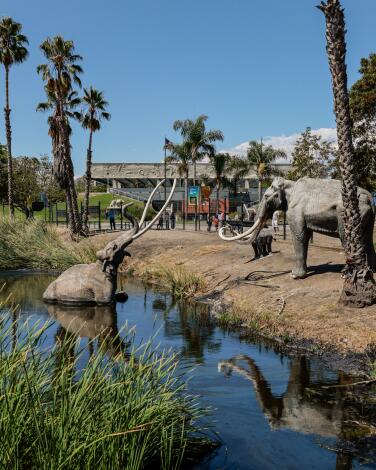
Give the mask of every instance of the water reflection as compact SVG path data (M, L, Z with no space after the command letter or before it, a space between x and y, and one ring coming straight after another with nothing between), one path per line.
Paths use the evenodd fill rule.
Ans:
M375 429L372 424L376 418L375 408L372 402L367 406L367 398L357 401L351 389L344 386L354 382L353 377L340 372L334 382L331 376L326 380L322 376L318 379L311 371L311 363L305 356L295 357L290 360L288 381L285 391L281 394L274 394L261 369L253 358L247 355L235 355L231 359L218 362L218 371L229 377L233 372L240 375L251 382L258 402L272 430L288 429L298 433L313 434L322 438L334 438L339 440L335 447L337 454L336 469L351 469L354 457L362 455L363 460L367 458L365 450L368 446L368 457L373 457L374 439Z
M126 346L120 336L118 328L117 314L114 306L87 306L78 308L55 304L51 304L46 307L50 317L57 321L59 325L55 337L57 345L62 344L67 338L74 349L77 342L82 338L86 338L88 351L90 356L100 347L112 357L117 358L125 355L126 350Z
M222 343L215 338L216 324L210 316L206 305L194 305L179 303L167 309L168 313L174 306L178 314L173 316L165 315L164 328L165 336L172 338L181 337L183 340L183 345L181 349L181 353L184 357L193 358L199 363L204 363L205 350L219 351Z

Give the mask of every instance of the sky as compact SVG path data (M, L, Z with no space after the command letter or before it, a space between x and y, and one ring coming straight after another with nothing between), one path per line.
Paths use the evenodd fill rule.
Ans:
M30 56L26 63L12 67L10 78L14 155L39 155L51 152L51 143L47 133L46 115L35 111L37 103L44 100L43 82L36 72L36 65L45 62L38 45L47 37L58 35L74 41L77 53L83 56L83 85L101 89L110 104L111 120L94 136L93 162L158 162L163 158L164 136L177 142L179 138L171 128L175 119L196 118L200 114L208 114L207 128L222 130L226 140L217 149L244 149L244 142L262 137L268 142L290 145L294 138L308 126L332 137L335 124L333 112L331 85L325 49L325 27L323 14L315 8L318 0L162 0L66 0L1 0L0 15L12 17L23 24L23 32L28 36ZM347 62L350 85L357 80L360 59L376 51L375 19L376 15L376 0L342 0L346 10L348 50ZM84 174L88 133L75 124L73 128L72 153L76 174ZM0 69L0 108L4 106L4 73ZM0 141L5 142L4 121L0 114Z

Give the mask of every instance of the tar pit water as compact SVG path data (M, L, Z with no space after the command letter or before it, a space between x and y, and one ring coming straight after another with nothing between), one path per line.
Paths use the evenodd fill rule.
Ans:
M54 278L50 275L33 273L9 272L0 275L0 284L7 283L0 296L4 299L10 292L20 307L16 315L19 319L17 334L22 334L23 325L27 321L29 325L50 319L54 322L46 332L45 344L53 346L56 339L67 333L79 336L81 347L87 346L87 357L94 352L93 338L100 338L101 331L111 329L115 337L124 325L135 328L135 340L141 343L152 337L156 346L162 350L171 349L179 353L181 369L189 370L188 392L199 396L202 404L213 409L212 415L208 418L221 445L194 468L201 469L323 469L376 468L376 389L371 387L349 387L345 385L357 380L340 371L330 370L320 359L287 353L277 345L222 329L216 325L202 307L175 303L170 295L150 290L140 283L126 280L123 285L129 296L128 301L113 308L98 307L72 308L44 304L42 300L43 291ZM3 310L3 318L10 314Z

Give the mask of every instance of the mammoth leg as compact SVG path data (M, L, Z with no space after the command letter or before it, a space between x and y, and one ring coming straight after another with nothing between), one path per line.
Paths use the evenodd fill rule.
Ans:
M272 252L272 242L273 238L272 236L268 236L267 239L267 249L269 254L273 253Z
M262 251L262 255L264 256L268 256L269 253L267 247L267 237L263 236L261 239Z
M254 257L257 258L259 257L259 253L258 246L256 241L252 242L252 247L254 251Z
M294 249L295 253L296 261L296 265L292 273L292 277L295 279L300 279L305 277L307 273L307 262L308 246L312 231L305 227L299 232L292 227L291 232Z

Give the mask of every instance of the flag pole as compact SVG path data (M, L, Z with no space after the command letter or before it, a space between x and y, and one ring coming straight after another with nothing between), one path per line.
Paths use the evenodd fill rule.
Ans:
M165 136L164 155L164 177L165 181L164 184L164 203L166 203L167 197L167 170L166 155L167 151L166 144L167 140ZM166 228L167 228L166 210L165 208L164 215L164 220Z

